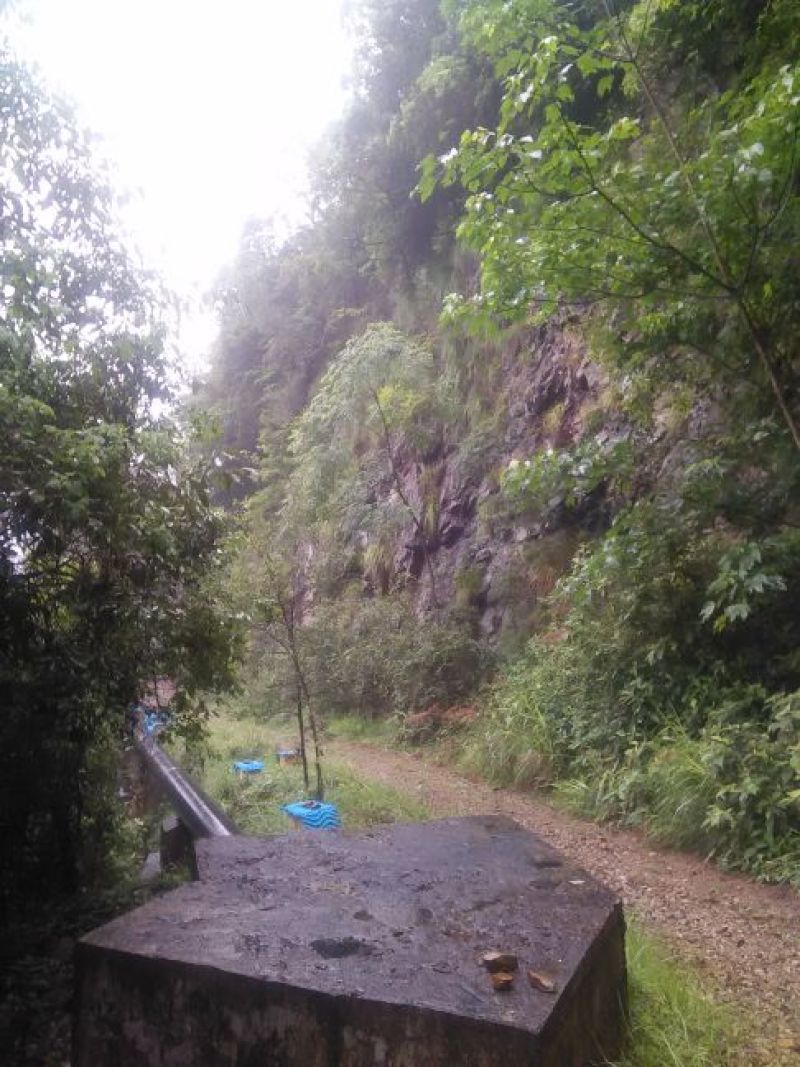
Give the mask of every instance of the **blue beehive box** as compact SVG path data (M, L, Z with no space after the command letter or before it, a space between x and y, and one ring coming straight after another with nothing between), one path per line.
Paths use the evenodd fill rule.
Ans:
M341 827L341 819L336 805L316 801L293 802L283 806L282 810L303 827L311 829L335 829Z
M234 761L233 768L237 773L248 774L255 774L263 772L263 761L252 759Z

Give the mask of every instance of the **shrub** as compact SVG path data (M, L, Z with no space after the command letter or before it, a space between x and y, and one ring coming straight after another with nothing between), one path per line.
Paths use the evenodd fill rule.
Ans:
M725 866L745 870L767 879L800 883L800 693L771 694L759 685L734 684L723 687L717 675L695 677L682 703L668 693L660 727L650 712L641 718L634 683L620 690L612 661L588 655L585 631L549 645L544 637L531 642L525 655L514 662L485 693L479 717L461 750L464 764L503 784L547 786L554 784L561 799L581 813L641 826L661 843L713 855ZM641 682L648 706L653 698L648 684Z
M726 865L745 869L766 878L791 881L800 887L800 691L766 697L763 704L767 721L724 721L725 706L716 709L702 736L702 759L717 783L716 795L706 814L704 825L714 839L719 856Z
M312 622L302 632L304 659L312 693L325 716L354 714L370 719L396 713L406 713L436 702L453 703L472 692L487 664L487 656L472 636L469 627L454 617L418 619L407 596L395 595L376 598L348 597L319 607Z

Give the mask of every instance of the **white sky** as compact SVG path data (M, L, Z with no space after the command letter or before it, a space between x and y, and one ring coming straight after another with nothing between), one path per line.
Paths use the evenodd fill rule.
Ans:
M310 146L341 111L345 100L343 81L350 64L350 48L341 23L339 0L22 0L23 23L15 26L12 37L20 53L36 61L50 84L74 100L83 123L103 136L102 151L117 171L119 187L135 194L123 216L147 264L160 270L174 289L196 307L223 265L233 257L246 218L276 216L295 223L302 215L305 163ZM190 366L198 367L214 331L210 316L194 311L185 320L180 343Z

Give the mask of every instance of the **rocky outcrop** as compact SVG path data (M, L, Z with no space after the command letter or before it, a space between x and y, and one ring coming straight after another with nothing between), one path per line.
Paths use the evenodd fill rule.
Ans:
M607 432L617 432L601 408L606 381L601 370L588 358L583 341L563 323L518 333L503 351L501 373L503 386L497 398L497 431L487 450L488 461L471 471L463 459L469 440L453 440L426 466L411 461L398 464L402 480L402 493L419 513L436 513L436 526L423 533L410 518L395 541L394 575L412 585L420 614L454 603L475 613L481 633L492 639L507 628L524 627L542 591L537 589L535 544L556 535L571 521L564 515L544 519L538 516L514 517L504 512L499 495L500 475L512 459L523 459L545 448L564 448L581 439L594 412ZM431 492L430 466L436 464L435 502L426 501L425 491ZM568 563L568 538L561 537L560 554ZM390 482L383 504L400 495Z

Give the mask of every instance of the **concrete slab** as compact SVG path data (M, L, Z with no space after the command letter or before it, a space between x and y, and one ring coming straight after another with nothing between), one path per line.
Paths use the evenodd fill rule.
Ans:
M504 817L481 817L382 827L358 834L310 832L272 838L221 837L197 842L199 881L172 892L90 934L78 947L78 1014L75 1055L77 1066L274 1064L283 1067L468 1065L476 1067L527 1063L531 1067L581 1067L618 1054L625 997L624 927L620 905L610 892L530 833ZM510 991L496 992L480 958L492 949L516 954L519 965ZM555 993L534 987L526 977L529 969L555 980Z

